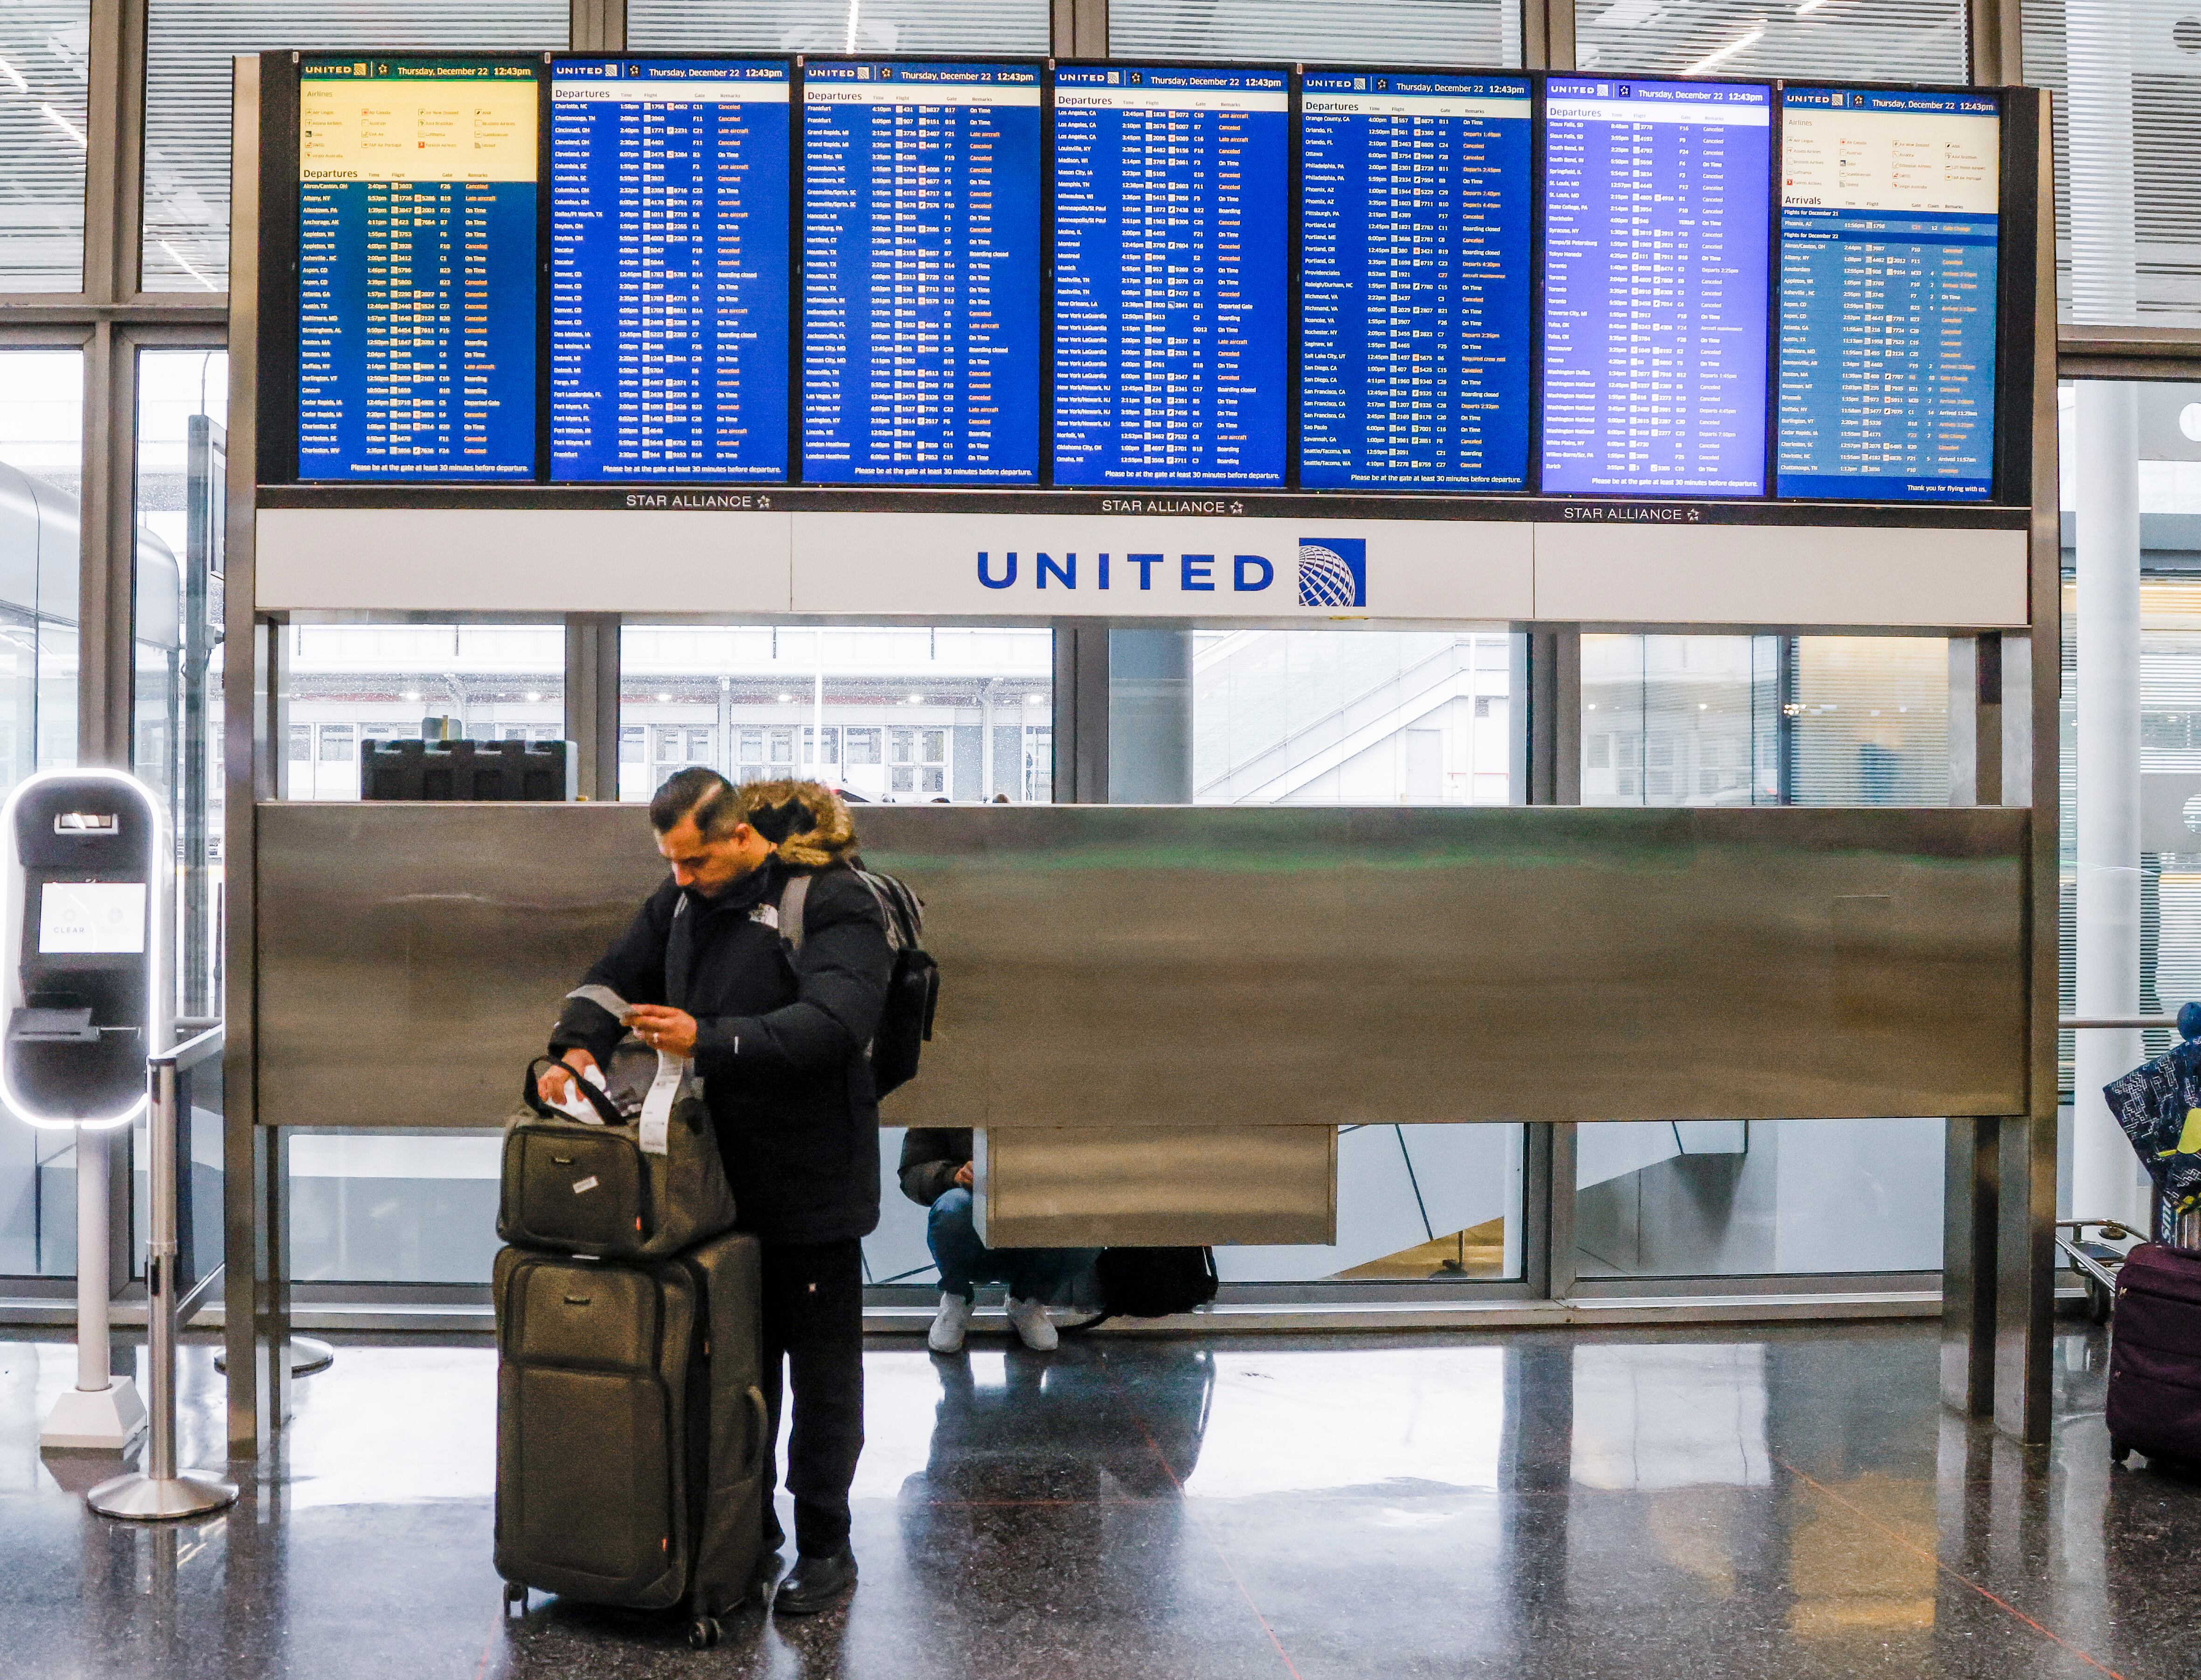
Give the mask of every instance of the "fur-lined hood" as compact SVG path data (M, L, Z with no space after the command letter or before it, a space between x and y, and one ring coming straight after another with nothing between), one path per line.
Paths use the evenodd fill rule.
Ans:
M857 848L853 819L845 801L826 785L812 780L773 779L744 782L736 790L735 815L738 820L754 823L757 814L768 811L783 812L790 801L799 804L808 822L799 822L775 844L774 855L785 864L801 868L822 868L842 861Z

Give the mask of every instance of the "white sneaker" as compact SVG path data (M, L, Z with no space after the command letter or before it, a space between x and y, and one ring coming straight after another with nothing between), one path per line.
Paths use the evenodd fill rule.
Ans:
M1042 1303L1011 1298L1006 1301L1006 1312L1024 1345L1034 1351L1052 1351L1059 1346L1059 1335Z
M973 1305L959 1295L946 1294L942 1296L939 1310L928 1334L928 1346L933 1353L952 1354L962 1351Z

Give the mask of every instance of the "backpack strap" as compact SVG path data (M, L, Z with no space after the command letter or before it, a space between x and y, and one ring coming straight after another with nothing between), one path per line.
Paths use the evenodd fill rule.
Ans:
M790 874L778 903L778 932L792 959L799 959L804 941L806 902L811 876L807 872Z

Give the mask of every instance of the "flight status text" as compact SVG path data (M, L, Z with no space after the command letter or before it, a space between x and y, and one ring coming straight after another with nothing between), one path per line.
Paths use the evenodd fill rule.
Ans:
M1306 486L1417 490L1520 490L1526 483L1529 443L1533 182L1530 84L1519 79L1371 73L1307 73L1302 80L1300 481Z
M1996 103L1973 94L1791 88L1784 92L1777 488L1782 496L1872 500L1986 499L1993 493L1997 328L1999 125Z
M1541 487L1546 492L1754 496L1764 493L1771 90L1762 85L1553 78L1547 86L1546 267Z
M1054 471L1057 485L1282 485L1287 468L1288 87L1279 71L1131 67L1061 68L1056 73L1054 186L1055 232Z
M788 464L789 137L789 66L776 61L602 59L556 61L550 73L551 227L550 466L554 479L784 479Z
M345 61L302 64L299 156L298 473L302 479L526 478L534 471L537 91L534 67L482 60Z
M810 483L949 482L1033 484L1039 475L1042 71L1035 65L831 62L804 69L802 475Z

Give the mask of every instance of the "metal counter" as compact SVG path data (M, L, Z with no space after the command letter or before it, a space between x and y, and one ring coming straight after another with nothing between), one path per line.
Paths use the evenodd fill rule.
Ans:
M890 1124L1118 1129L1443 1122L2004 1114L2026 1111L2022 891L2028 813L1993 808L1914 810L997 807L860 807L867 860L906 878L927 902L928 942L944 969L937 1034L920 1078L885 1105ZM561 998L662 875L642 809L613 805L267 805L259 807L259 1120L282 1126L484 1126L508 1115Z

